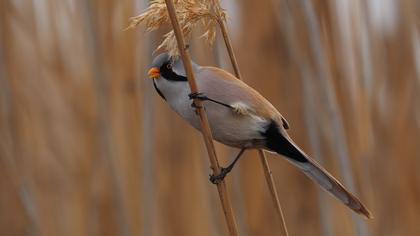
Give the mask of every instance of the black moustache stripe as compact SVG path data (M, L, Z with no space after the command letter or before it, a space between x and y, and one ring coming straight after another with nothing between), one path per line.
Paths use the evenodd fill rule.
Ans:
M187 81L187 77L176 74L172 69L167 67L168 63L166 63L161 66L160 71L162 77L167 80L178 82L183 81Z

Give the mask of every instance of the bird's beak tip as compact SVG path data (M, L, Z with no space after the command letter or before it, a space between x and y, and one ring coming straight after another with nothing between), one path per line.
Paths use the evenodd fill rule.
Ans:
M149 78L154 79L158 78L160 76L160 72L159 68L155 67L152 67L148 72L148 74Z

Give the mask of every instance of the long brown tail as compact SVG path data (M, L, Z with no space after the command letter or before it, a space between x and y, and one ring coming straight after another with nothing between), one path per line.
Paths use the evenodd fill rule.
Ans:
M308 162L304 163L297 163L294 161L291 162L298 167L310 178L334 196L351 209L357 213L363 215L369 219L373 218L371 212L362 204L360 200L347 190L345 189L343 185L322 167L315 161L311 158L307 157Z
M286 157L286 159L303 171L307 176L338 199L355 212L364 216L370 219L373 217L369 210L362 204L360 200L344 188L342 184L337 180L320 165L301 150L290 138L286 133L282 134L276 132L271 134L267 133L267 144L268 148Z

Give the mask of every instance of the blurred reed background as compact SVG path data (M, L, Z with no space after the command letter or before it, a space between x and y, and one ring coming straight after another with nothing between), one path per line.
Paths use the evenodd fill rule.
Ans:
M1 0L0 8L0 235L227 235L226 228L215 186L208 182L209 165L201 135L186 124L156 94L146 72L154 51L167 29L147 35L142 27L129 31L122 31L128 24L128 18L142 12L148 5L147 1L122 0L116 1L41 0L37 1ZM271 101L291 123L290 134L303 148L355 192L373 212L375 219L367 221L355 217L336 200L320 191L311 181L281 158L270 154L269 159L275 178L290 235L419 235L420 227L420 2L415 0L345 0L341 1L303 0L231 1L223 0L229 16L228 24L244 80ZM276 235L279 226L256 152L249 152L227 179L241 235ZM198 64L220 66L231 71L229 60L220 37L212 50L195 37L190 45L194 59ZM230 161L234 151L221 145L216 145L222 164Z

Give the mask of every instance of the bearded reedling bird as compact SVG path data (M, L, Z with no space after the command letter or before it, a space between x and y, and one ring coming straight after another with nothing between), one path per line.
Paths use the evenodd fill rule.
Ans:
M221 180L230 172L245 150L250 149L263 149L283 155L290 162L301 170L310 178L354 211L368 218L373 218L368 209L337 180L322 167L299 148L285 131L290 127L285 118L277 111L275 107L256 91L229 73L219 68L199 66L193 62L193 70L200 93L191 94L181 58L171 59L167 53L162 53L153 60L152 66L148 73L158 94L168 103L171 108L196 129L200 130L200 123L190 99L201 99L207 114L210 126L214 139L226 145L240 149L239 153L231 164L226 168L222 168L222 173L217 176L211 176L210 180L214 183Z

